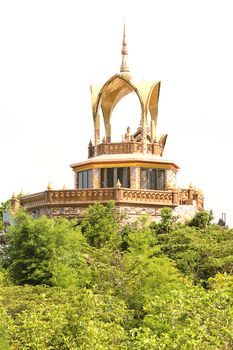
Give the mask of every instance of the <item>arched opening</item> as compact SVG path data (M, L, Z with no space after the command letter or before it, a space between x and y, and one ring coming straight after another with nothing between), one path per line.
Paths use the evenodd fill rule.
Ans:
M135 133L140 125L141 115L141 106L140 101L136 93L132 92L126 96L117 104L112 113L111 120L111 142L122 142L122 137L126 132L128 126L132 130L130 131L133 135Z

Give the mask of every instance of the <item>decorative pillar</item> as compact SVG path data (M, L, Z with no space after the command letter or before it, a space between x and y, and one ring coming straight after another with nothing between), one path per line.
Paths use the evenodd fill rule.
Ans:
M16 196L14 192L10 201L12 210L14 212L18 210L20 205L20 203L18 199L17 200Z
M101 169L99 168L95 168L97 169L93 169L92 172L92 185L94 189L102 188L101 187Z
M94 120L94 141L95 147L100 141L100 118L99 113L97 113Z
M143 152L144 154L147 153L147 130L146 132L147 126L147 116L146 112L143 111L142 114L141 122L142 132L142 138Z

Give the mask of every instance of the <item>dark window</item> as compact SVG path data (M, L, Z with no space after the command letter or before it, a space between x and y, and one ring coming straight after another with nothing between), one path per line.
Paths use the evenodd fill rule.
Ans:
M160 169L140 168L140 188L142 189L161 190L165 190L165 170L161 169Z
M78 185L78 189L92 188L92 170L85 170L87 171L82 171L77 173Z
M130 186L130 168L128 167L123 167L121 168L105 168L101 169L101 187L103 188L112 187L116 187L114 186L116 185L118 178L120 182L122 187L127 188L131 187Z

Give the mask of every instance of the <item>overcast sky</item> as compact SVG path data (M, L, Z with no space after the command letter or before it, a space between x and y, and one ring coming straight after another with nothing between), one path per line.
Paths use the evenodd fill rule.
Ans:
M54 189L61 189L65 183L67 188L73 188L73 174L69 164L87 159L87 144L93 136L90 89L90 84L102 83L119 71L121 60L121 48L123 23L126 19L130 69L135 80L161 80L158 128L159 133L169 133L164 156L175 161L180 165L179 184L186 187L190 182L204 190L206 209L212 208L217 220L222 213L226 213L228 225L233 226L232 200L233 196L232 172L233 128L233 67L232 38L233 34L232 1L191 0L97 1L22 0L18 1L0 0L0 124L1 148L0 202L21 191L33 193L45 190L50 180ZM135 129L139 123L140 110L136 96L131 96L120 103L113 115L112 127L117 140L128 125Z

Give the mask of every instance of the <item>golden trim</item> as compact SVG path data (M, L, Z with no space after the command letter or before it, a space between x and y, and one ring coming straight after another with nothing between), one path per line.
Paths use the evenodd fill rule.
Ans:
M77 166L72 167L73 171L77 172L77 170L80 171L95 169L102 168L124 167L137 167L152 168L156 168L179 171L178 170L179 168L176 164L172 163L155 162L141 161L133 162L135 161L129 162L124 162L120 161L122 162L117 162L105 163L107 162L89 164L85 165Z

